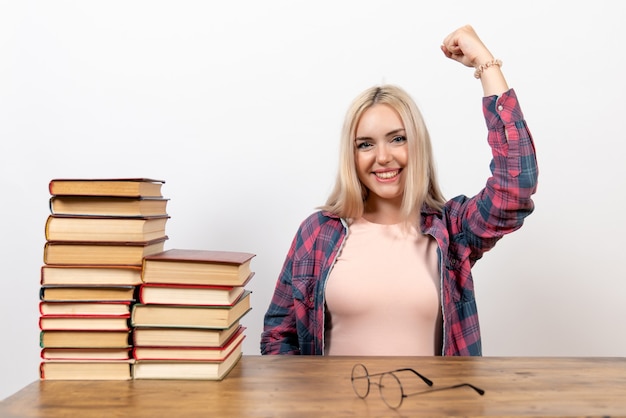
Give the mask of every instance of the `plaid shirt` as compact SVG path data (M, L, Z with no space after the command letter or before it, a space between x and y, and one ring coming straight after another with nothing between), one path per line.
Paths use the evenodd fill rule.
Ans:
M435 238L438 244L439 266L441 277L441 304L443 316L443 355L481 355L481 340L471 267L504 235L520 228L525 217L533 211L534 205L531 196L536 190L538 172L533 141L522 114L515 92L511 89L500 97L494 96L483 98L483 111L488 129L488 142L492 149L491 176L482 190L472 198L462 195L449 200L441 212L425 208L421 214L421 231ZM324 355L325 282L348 233L347 222L329 213L320 211L309 216L301 225L293 241L278 279L273 297L264 319L264 330L261 336L261 354Z

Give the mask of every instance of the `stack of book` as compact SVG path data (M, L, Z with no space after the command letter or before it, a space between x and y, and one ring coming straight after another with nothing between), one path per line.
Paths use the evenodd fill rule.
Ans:
M251 309L249 290L245 287L253 275L250 264L254 254L240 252L173 249L144 257L142 273L142 283L139 288L138 302L132 306L131 323L133 330L133 375L135 379L183 379L220 380L224 378L241 357L245 328L239 320Z
M141 281L141 268L144 256L163 251L166 236L165 228L168 217L166 210L168 199L163 198L161 191L163 181L143 178L127 179L54 179L49 182L51 214L46 221L45 230L44 264L41 269L40 310L41 379L56 380L88 379L93 380L132 379L132 338L130 332L130 316L137 288Z

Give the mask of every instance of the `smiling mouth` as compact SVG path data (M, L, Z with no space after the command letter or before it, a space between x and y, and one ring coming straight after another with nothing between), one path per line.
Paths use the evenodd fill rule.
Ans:
M400 170L393 170L395 171L377 172L374 173L377 178L384 179L390 179L398 175Z

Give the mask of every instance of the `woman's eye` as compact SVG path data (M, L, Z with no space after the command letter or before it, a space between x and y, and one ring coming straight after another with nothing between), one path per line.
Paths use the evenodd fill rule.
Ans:
M371 145L371 144L367 142L359 142L358 144L357 142L356 148L362 150L366 149L372 146Z
M392 139L392 142L397 142L401 143L402 142L406 142L406 137L404 136L397 136Z

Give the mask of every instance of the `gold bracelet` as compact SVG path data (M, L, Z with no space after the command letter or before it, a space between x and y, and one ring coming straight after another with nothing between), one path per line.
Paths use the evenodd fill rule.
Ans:
M480 79L483 72L487 69L495 65L501 67L503 64L501 60L497 59L493 59L493 60L487 62L477 67L474 76L476 79Z

